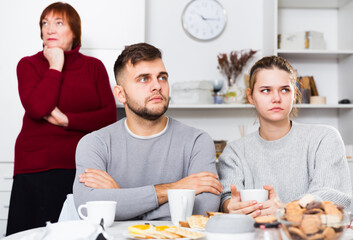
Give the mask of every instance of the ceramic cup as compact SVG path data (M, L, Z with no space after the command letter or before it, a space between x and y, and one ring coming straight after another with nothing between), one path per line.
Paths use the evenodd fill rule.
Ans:
M104 220L104 227L108 227L112 225L114 221L115 217L116 207L117 202L115 201L88 201L86 204L80 205L78 209L78 213L81 218L85 220L87 220L95 224L100 224L101 219L103 218ZM83 209L86 208L87 210L87 216L86 216L82 213L82 209Z
M268 191L264 189L246 189L244 190L240 190L241 201L250 201L255 200L259 203L263 202L267 200L268 200Z
M168 195L168 199L171 217L172 221L174 225L179 226L179 221L186 221L186 218L192 215L193 208L194 204L196 190L184 189L172 189L167 191Z

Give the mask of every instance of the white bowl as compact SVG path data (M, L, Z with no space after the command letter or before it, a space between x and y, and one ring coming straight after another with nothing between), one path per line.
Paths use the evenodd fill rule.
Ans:
M207 223L205 228L206 232L215 233L225 233L229 234L250 233L255 231L254 226L254 222L253 218L247 215L239 214L219 214L221 215L216 215L210 218Z
M221 215L216 215L210 218L207 223L205 228L205 232L208 240L231 240L238 239L247 240L251 240L255 239L255 235L254 222L253 218L247 215L239 214L219 214Z

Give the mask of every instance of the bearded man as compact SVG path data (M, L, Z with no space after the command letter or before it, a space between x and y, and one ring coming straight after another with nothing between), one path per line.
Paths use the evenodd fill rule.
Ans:
M215 163L215 150L213 142L208 134L198 129L186 125L165 115L169 102L169 89L168 74L164 65L160 50L144 42L126 47L115 62L114 69L117 84L114 89L114 94L118 101L124 104L126 117L111 125L87 135L80 140L76 152L76 177L73 188L74 198L76 207L88 201L101 200L108 200L117 201L115 220L171 220L167 193L167 189L194 189L196 193L193 214L203 214L207 211L219 211L220 195L223 189L218 179Z

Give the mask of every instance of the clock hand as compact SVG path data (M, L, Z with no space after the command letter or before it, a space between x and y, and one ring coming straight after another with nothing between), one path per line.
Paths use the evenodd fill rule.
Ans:
M216 21L220 19L218 18L205 18L205 17L202 19L207 21L210 20L216 20Z
M220 19L218 18L207 18L202 15L199 13L196 14L198 15L202 18L201 19L205 21L212 20L218 21Z
M206 20L206 18L202 15L199 13L196 14L198 15L203 19L201 20Z

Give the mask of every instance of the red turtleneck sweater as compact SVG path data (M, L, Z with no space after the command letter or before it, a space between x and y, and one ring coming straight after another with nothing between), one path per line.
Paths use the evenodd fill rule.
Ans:
M14 174L41 172L52 169L75 169L75 154L76 146L81 137L90 132L99 129L116 121L116 106L105 67L100 60L79 53L80 46L73 50L65 52L65 61L62 72L55 70L49 69L49 64L42 51L32 56L21 59L17 67L18 85L20 98L25 111L22 128L15 145L15 161ZM67 127L60 127L51 124L42 117L49 115L56 106L67 115L69 122Z

